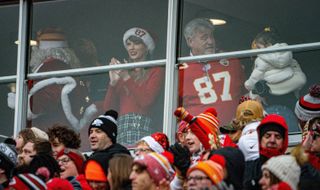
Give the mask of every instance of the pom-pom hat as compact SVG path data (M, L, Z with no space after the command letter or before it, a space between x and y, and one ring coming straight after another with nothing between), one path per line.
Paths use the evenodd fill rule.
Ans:
M282 156L278 156L270 158L262 167L262 169L268 169L268 170L282 181L288 183L293 190L296 190L298 185L301 171L300 172L300 167L294 157L290 155L280 155Z
M118 114L117 112L113 110L109 110L103 115L101 115L97 118L93 120L89 127L88 132L90 135L90 129L93 128L98 128L105 132L109 138L110 138L113 143L116 143L117 131L117 122Z
M135 36L141 39L147 47L148 51L149 49L150 54L152 54L155 48L155 43L151 35L144 29L138 27L134 27L126 31L123 37L123 43L126 48L126 43L127 39L131 36Z
M315 117L320 116L320 84L316 84L316 85L311 86L309 90L309 93L304 96L300 97L299 101L297 101L295 108L295 113L298 119L302 121L307 121Z
M213 148L215 149L221 146L218 137L219 125L219 121L217 117L217 113L215 109L213 108L209 108L202 113L197 116L192 115L186 110L182 107L178 107L174 113L179 119L186 121L190 125L188 126L191 130L198 138L201 142L204 147L204 148L208 150Z
M191 172L195 170L199 170L203 172L209 177L213 184L218 184L222 182L224 175L223 171L223 167L218 163L215 162L211 160L206 160L208 161L200 161L194 165L190 167L187 173L187 176L189 176Z
M153 152L151 153L145 154L137 157L134 159L133 164L138 164L146 167L147 172L157 185L158 185L161 180L165 179L170 181L173 176L174 172L167 158L164 156L160 154Z

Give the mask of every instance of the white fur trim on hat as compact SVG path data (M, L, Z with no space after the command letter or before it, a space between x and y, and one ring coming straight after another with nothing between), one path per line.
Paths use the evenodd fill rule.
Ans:
M158 153L160 153L164 152L164 150L162 146L153 138L150 136L146 136L142 138L141 141L145 141L152 150Z
M48 134L40 129L35 127L32 127L30 128L37 139L48 140L49 140Z
M268 170L282 181L288 183L293 190L297 190L297 188L299 181L301 171L299 166L296 160L293 156L289 155L280 155L282 156L278 156L270 158L262 167L262 169L268 169Z
M64 48L68 47L68 43L65 41L40 41L39 44L39 49L43 49L58 48Z
M148 48L150 54L152 54L155 48L155 43L153 39L149 33L145 30L141 28L135 27L126 31L123 37L123 43L126 48L126 43L127 39L131 36L135 36L141 39L147 47L147 50Z
M91 120L93 116L97 111L97 107L93 104L86 108L84 112L83 116L80 120L74 116L72 112L71 103L70 105L69 95L76 86L77 84L75 80L71 77L63 77L61 78L51 78L44 80L41 81L35 84L30 91L29 94L28 101L30 105L30 99L33 94L45 87L55 84L64 85L61 92L61 101L63 110L67 119L73 128L77 131L78 131L88 124L87 123ZM39 115L34 114L31 110L29 105L28 107L28 119L34 119L38 117Z

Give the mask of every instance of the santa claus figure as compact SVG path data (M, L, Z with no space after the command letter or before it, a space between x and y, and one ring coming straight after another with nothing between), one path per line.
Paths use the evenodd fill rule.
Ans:
M29 90L28 103L28 112L27 117L29 126L35 126L44 130L57 123L64 125L70 126L78 131L88 123L97 111L96 106L90 102L85 82L78 78L66 76L57 78L56 77L39 80L29 80L28 83ZM38 46L32 47L31 59L29 64L30 68L30 72L34 73L54 71L78 68L79 66L79 61L72 49L69 48L64 34L61 29L55 28L47 28L38 32L37 35ZM8 93L8 103L9 107L14 107L11 103L15 101L15 93Z

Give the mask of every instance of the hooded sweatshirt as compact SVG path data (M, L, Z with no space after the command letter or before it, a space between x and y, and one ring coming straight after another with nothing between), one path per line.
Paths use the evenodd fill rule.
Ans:
M249 189L251 190L256 189L260 189L259 183L258 183L262 175L261 167L268 159L274 156L283 155L287 149L288 145L288 127L285 120L282 116L275 114L269 114L262 120L257 128L258 137L259 143L259 151L260 157L255 160L245 162L244 185L244 189L248 190ZM278 129L283 132L283 144L282 148L278 149L262 148L261 145L261 140L262 136L261 131L271 131L275 129L276 128L278 132ZM269 127L267 128L264 127Z

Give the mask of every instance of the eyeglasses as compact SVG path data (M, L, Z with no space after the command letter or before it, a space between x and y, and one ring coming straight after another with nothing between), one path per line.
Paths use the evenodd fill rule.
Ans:
M134 153L141 152L151 152L152 150L148 148L138 148L134 150Z
M57 162L60 163L60 161L62 165L66 165L71 159L68 157L64 157L66 158L58 159L57 158Z
M196 181L201 181L205 179L211 179L209 177L205 176L189 176L187 179L187 181L195 180Z

